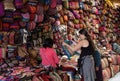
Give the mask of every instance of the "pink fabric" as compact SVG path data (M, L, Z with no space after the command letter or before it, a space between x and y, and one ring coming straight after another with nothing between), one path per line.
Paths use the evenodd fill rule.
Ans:
M39 52L42 59L42 65L46 66L50 66L50 65L54 67L56 67L56 64L58 64L59 60L55 50L52 48L40 48L40 51Z
M57 3L57 0L52 0L51 3L50 7L53 8L55 8Z

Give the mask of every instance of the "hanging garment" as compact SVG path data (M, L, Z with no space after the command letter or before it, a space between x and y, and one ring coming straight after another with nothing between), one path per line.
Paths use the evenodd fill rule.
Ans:
M27 41L28 31L24 28L25 29L20 29L20 31L22 35L22 39L23 43L22 41L23 44L27 43Z

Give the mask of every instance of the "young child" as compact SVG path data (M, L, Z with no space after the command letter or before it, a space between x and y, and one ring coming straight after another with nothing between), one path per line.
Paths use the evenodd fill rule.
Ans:
M42 60L42 65L46 67L52 66L53 68L57 68L57 66L59 62L59 60L56 52L54 48L53 47L54 42L51 38L47 38L44 40L43 47L40 48L39 53L40 56Z

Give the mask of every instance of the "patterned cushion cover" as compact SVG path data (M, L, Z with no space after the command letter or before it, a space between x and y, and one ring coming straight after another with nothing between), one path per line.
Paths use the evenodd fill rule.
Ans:
M111 56L112 60L112 64L117 65L117 60L115 59L117 59L116 55L113 55Z
M117 55L117 62L119 66L120 64L120 55Z
M114 75L119 72L120 68L120 66L118 65L114 65L112 66L113 68Z
M110 68L107 68L103 70L102 69L103 81L107 81L111 76L111 73Z

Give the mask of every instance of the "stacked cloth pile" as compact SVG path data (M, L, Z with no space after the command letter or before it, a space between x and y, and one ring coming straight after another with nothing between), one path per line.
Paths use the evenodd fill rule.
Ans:
M112 54L114 55L110 55L109 57L104 57L101 59L102 67L103 81L107 81L111 78L115 76L120 70L120 55L116 54Z

